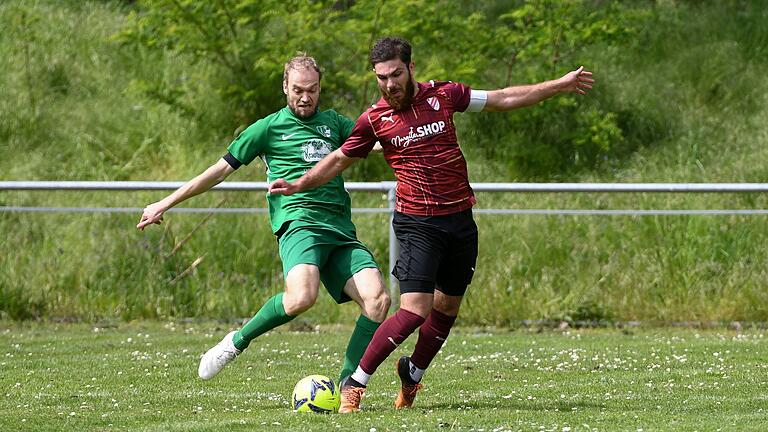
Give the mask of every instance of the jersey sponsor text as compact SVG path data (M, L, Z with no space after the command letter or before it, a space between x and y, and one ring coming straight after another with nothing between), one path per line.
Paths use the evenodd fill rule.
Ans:
M331 153L332 150L330 144L323 140L319 139L311 139L306 142L302 145L303 159L307 162L317 162L321 160L326 156Z
M395 147L408 147L410 143L415 142L425 137L436 135L443 133L445 129L445 121L438 121L416 127L415 133L413 127L410 128L408 134L404 136L394 136L390 141L391 145Z

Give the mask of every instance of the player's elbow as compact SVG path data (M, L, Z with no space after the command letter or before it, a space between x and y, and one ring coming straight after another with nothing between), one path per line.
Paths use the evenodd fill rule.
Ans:
M224 181L234 170L227 162L222 159L216 164L212 166L204 173L202 177L206 178L210 182L214 184L218 184Z
M218 173L213 179L216 185L217 184L218 184L224 181L225 181L229 174L227 173Z
M336 173L339 174L355 162L359 158L348 156L340 149L338 149L332 153L333 161L333 168Z

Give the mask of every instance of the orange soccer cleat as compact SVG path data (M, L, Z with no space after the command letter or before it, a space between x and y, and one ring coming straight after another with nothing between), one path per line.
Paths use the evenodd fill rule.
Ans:
M346 377L339 384L341 395L340 407L338 413L351 413L360 411L360 403L366 389L365 387L357 387L349 383L350 377Z
M403 356L396 363L396 373L399 377L401 381L401 387L394 404L396 409L411 407L418 391L422 389L423 385L412 380L409 373L409 357Z

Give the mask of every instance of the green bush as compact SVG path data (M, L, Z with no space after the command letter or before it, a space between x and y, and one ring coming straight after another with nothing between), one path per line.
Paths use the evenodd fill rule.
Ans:
M0 2L0 67L0 179L5 180L182 180L192 177L219 158L239 128L285 104L280 89L283 62L299 48L314 54L325 68L323 104L354 117L378 96L366 57L369 43L381 34L399 34L414 42L417 79L453 79L486 89L553 78L582 63L595 71L598 84L589 97L561 96L537 106L505 114L462 114L455 117L473 181L680 182L765 182L768 153L768 93L762 71L766 67L767 13L761 1L693 2L519 1L457 2L271 2L243 1L202 2L161 0L156 2ZM514 325L524 320L767 320L764 216L693 216L617 217L477 215L482 238L478 269L461 314L462 324ZM199 316L248 318L267 297L282 289L282 271L265 215L169 214L165 225L140 232L133 229L140 214L1 213L0 227L0 319L124 319ZM765 194L479 194L479 208L711 208L759 209L768 206ZM140 207L161 197L165 192L106 193L2 191L1 206ZM384 215L355 214L359 235L387 269L387 219ZM264 194L212 193L190 200L189 207L264 207ZM347 179L376 181L393 177L380 156L374 155L350 170ZM306 320L331 322L356 316L355 306L336 307L323 295ZM264 181L263 167L257 162L233 174L234 181ZM386 196L354 193L355 207L386 207Z

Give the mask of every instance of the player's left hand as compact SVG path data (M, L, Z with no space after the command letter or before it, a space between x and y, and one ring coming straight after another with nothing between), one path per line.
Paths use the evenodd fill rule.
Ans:
M161 224L163 220L163 215L165 210L160 202L156 202L147 206L144 210L139 222L136 227L138 229L143 231L146 226L153 224Z
M592 77L592 72L584 69L582 65L577 70L572 71L560 78L563 86L561 91L585 95L588 90L591 90L595 81Z
M270 194L279 195L284 195L288 196L298 192L298 187L294 184L281 178L276 180L270 184L268 189Z

